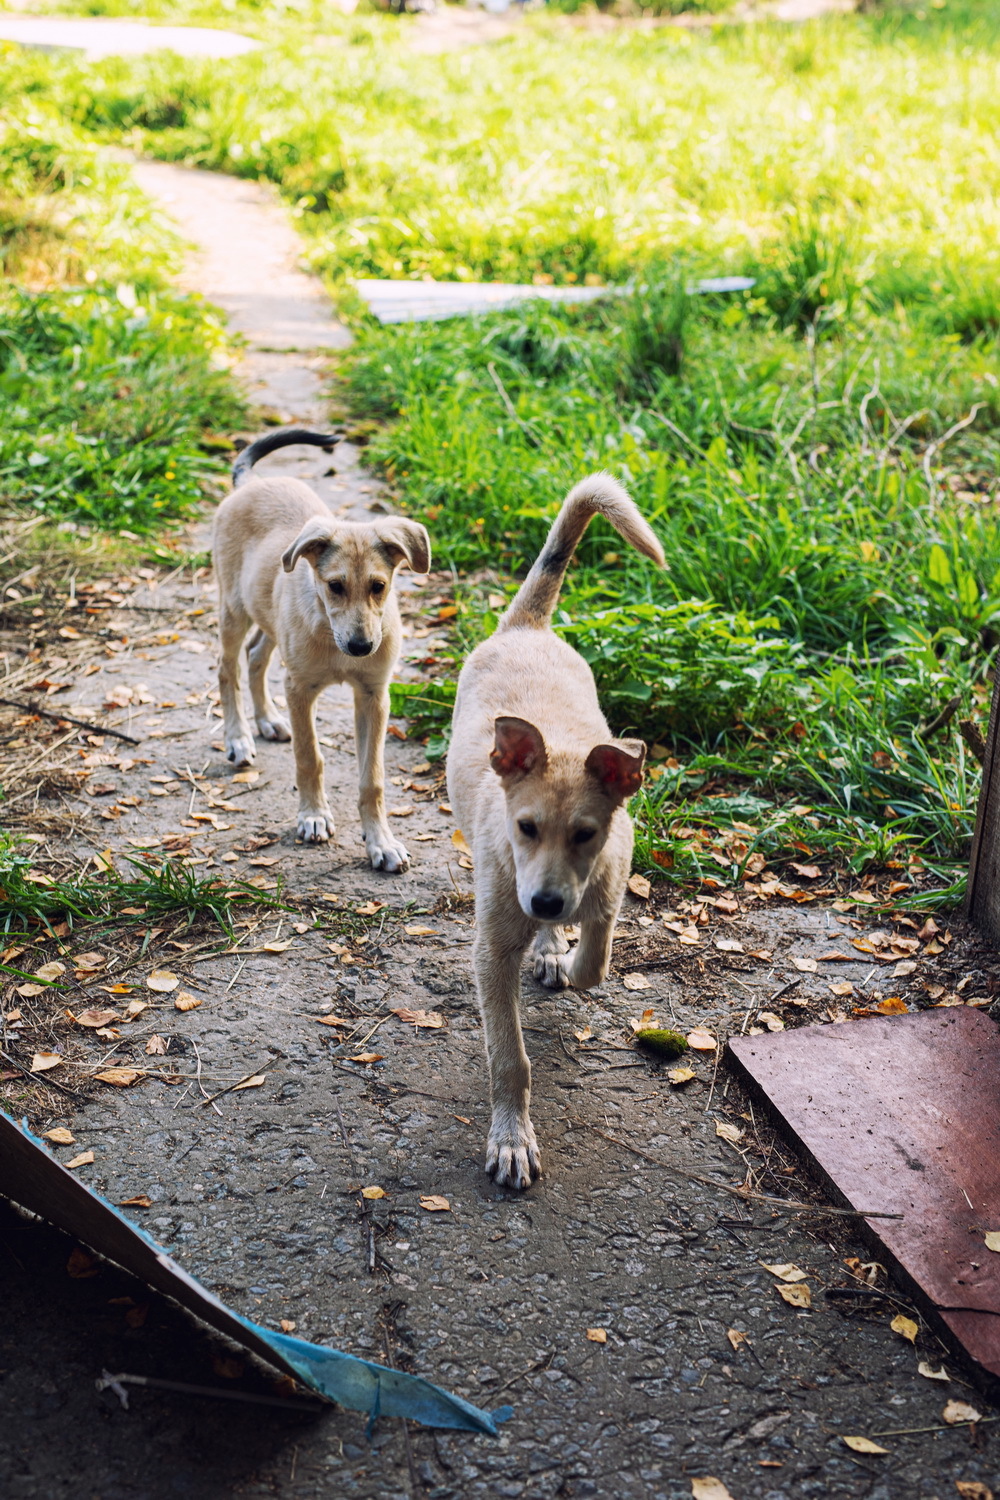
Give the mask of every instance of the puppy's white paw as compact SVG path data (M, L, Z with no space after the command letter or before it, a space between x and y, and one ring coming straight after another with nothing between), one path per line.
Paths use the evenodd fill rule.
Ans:
M532 970L534 978L544 986L556 990L570 987L569 971L572 961L572 953L545 951L535 953L533 957Z
M297 836L305 843L315 844L328 842L334 833L334 820L329 811L308 811L300 811L297 827Z
M487 1141L486 1170L498 1185L524 1191L541 1173L541 1164L536 1138L529 1119L513 1126L499 1126L494 1123Z
M287 720L279 714L275 713L269 717L258 717L256 722L260 735L265 739L271 741L289 741L291 737L291 729Z
M372 868L376 870L384 870L389 873L403 873L409 868L410 857L404 845L387 832L377 831L366 836L364 840Z
M256 753L253 738L248 735L238 735L226 740L226 752L228 761L238 767L251 765L254 761Z

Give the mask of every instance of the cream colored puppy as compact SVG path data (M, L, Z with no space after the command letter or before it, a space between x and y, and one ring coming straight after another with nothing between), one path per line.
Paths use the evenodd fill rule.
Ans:
M389 710L388 684L400 653L401 629L398 605L392 586L396 569L403 563L419 574L430 568L430 543L424 526L395 516L365 524L339 521L305 482L292 478L251 478L252 464L269 452L295 442L330 448L338 437L289 428L260 438L241 453L233 469L234 491L221 503L214 520L212 548L218 582L221 649L219 680L227 759L243 767L255 759L254 736L243 706L240 651L252 625L257 627L248 644L249 678L257 729L265 740L292 740L299 796L298 835L307 843L327 842L335 830L324 787L324 761L317 742L313 712L318 694L330 684L346 682L353 688L362 831L372 868L396 872L408 869L409 853L388 828L384 803L384 742ZM267 686L267 666L276 647L284 664L288 719L274 705Z
M641 785L646 746L639 740L614 740L600 709L592 673L580 655L551 631L550 622L566 567L591 517L601 513L629 543L662 566L662 547L625 490L608 474L596 474L580 482L567 497L542 551L490 640L476 647L460 675L447 768L450 802L473 852L477 925L473 957L491 1081L492 1119L487 1145L486 1170L501 1184L523 1189L540 1173L540 1158L529 1114L530 1070L519 1019L520 971L523 955L534 939L534 974L545 986L590 988L607 975L613 934L631 863L633 831L624 803ZM571 955L561 927L579 922L580 942Z

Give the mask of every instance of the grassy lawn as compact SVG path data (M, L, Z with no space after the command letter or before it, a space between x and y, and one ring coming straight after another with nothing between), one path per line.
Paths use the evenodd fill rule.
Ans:
M986 717L1000 613L997 462L1000 304L1000 16L990 0L935 0L802 26L606 29L542 15L493 47L428 58L406 49L410 20L262 6L196 7L189 18L238 26L266 40L261 53L222 64L159 58L93 63L5 54L0 98L29 87L40 115L39 137L92 162L95 141L277 182L298 216L311 261L339 294L359 337L344 378L356 412L387 424L371 450L404 506L429 524L441 557L462 575L459 644L472 645L540 541L564 491L586 471L604 465L623 478L659 530L669 563L659 576L594 525L568 581L559 628L592 662L613 727L654 744L654 777L638 804L638 867L666 878L731 880L758 868L827 859L856 872L887 868L953 890L966 854L980 772L957 727ZM143 284L126 241L156 234L138 216L100 252L123 260L106 286L55 295L63 345L50 341L47 392L65 497L90 495L68 412L76 392L85 436L114 435L114 364L128 345L154 428L159 372L191 385L175 444L142 485L141 526L193 499L200 461L183 446L213 410L210 319L162 292L169 246L140 257L157 275ZM637 288L575 313L532 308L480 319L381 331L362 316L348 279L367 276L572 282ZM0 450L6 489L29 503L61 506L26 423ZM727 298L688 295L693 278L722 272L755 276L752 293ZM93 220L128 188L105 167L88 189ZM103 467L91 515L107 526L125 512ZM418 708L440 742L448 694ZM30 160L38 197L72 191ZM71 344L91 365L67 374Z

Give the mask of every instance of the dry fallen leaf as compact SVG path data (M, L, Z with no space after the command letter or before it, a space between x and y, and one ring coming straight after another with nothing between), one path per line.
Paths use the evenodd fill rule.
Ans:
M978 1422L981 1418L982 1414L969 1403L952 1399L948 1401L942 1412L942 1419L950 1425L958 1425Z
M96 952L89 952L76 956L72 961L75 971L97 971L104 967L107 961L105 956Z
M180 982L176 974L166 970L153 970L146 979L147 988L159 993L169 993L176 989Z
M936 1371L928 1361L920 1361L917 1367L918 1373L926 1378L941 1381L948 1382L950 1378L944 1366Z
M348 1058L349 1061L367 1065L378 1061L383 1060L383 1055L373 1052L368 1052L355 1055Z
M128 1087L145 1076L144 1071L122 1067L114 1067L94 1075L97 1080L119 1087Z
M875 1007L878 1012L885 1015L904 1014L908 1014L908 1008L905 1002L899 997L888 997L881 1000Z
M36 1052L33 1056L30 1072L39 1073L50 1070L62 1064L63 1059L60 1054L51 1052Z
M817 971L817 960L813 958L792 955L791 962L795 969L802 973L813 973Z
M434 1029L441 1029L444 1025L444 1018L442 1014L435 1011L415 1010L404 1007L393 1008L391 1013L395 1015L404 1023L411 1024L419 1028Z
M994 1500L993 1492L984 1482L975 1480L969 1481L956 1480L956 1489L959 1495L965 1500Z
M99 1274L100 1267L95 1257L79 1247L75 1247L71 1252L66 1267L68 1275L74 1279L87 1279L95 1277Z
M847 981L841 981L828 984L828 988L834 995L841 996L847 996L852 994L853 990L853 986L851 982Z
M805 1280L808 1274L793 1263L771 1264L759 1262L762 1267L786 1283L795 1283Z
M855 1452L869 1454L887 1454L889 1450L862 1436L843 1436L843 1442Z
M56 1127L46 1133L45 1131L43 1138L47 1139L56 1144L63 1145L75 1144L75 1138L69 1130L63 1127Z
M202 1000L191 993L186 991L181 991L175 998L173 1003L176 1010L180 1012L188 1012L202 1005Z
M152 1201L146 1194L140 1194L122 1201L117 1205L120 1207L133 1207L150 1208L154 1205Z
M747 1333L733 1328L727 1330L727 1338L735 1352L744 1344L749 1342L749 1337Z
M54 981L66 971L66 966L60 962L56 961L52 961L43 965L38 969L34 973L35 978L48 982Z
M443 1196L437 1195L421 1195L419 1199L420 1206L428 1212L436 1212L451 1211L451 1206L449 1200Z
M607 1343L607 1333L605 1329L601 1328L588 1328L586 1331L586 1337L589 1341L601 1344Z
M573 1033L578 1042L582 1043L592 1038L593 1034L589 1025L579 1030L574 1030Z
M744 945L739 941L732 939L716 939L715 946L719 951L742 953L744 952Z
M687 1034L686 1040L692 1049L702 1051L714 1051L717 1047L717 1041L710 1033L702 1029L697 1029Z
M357 914L365 916L377 914L385 905L385 903L370 900L355 908Z
M111 1022L122 1019L114 1010L90 1008L73 1017L78 1025L88 1028L98 1028L107 1026Z
M715 1121L715 1134L731 1144L736 1145L743 1137L744 1131L728 1121Z
M800 1308L811 1308L811 1290L805 1283L795 1285L775 1284L775 1289L787 1304Z
M410 936L425 936L440 935L440 931L423 925L408 925L404 927L404 932Z
M984 1239L985 1248L995 1252L1000 1252L1000 1231L990 1231L985 1234Z
M294 1332L297 1326L295 1320L287 1319L280 1319L279 1324L281 1331L287 1334Z
M919 1331L919 1326L916 1321L901 1314L897 1314L891 1321L890 1326L892 1330L914 1345Z
M668 1078L671 1084L676 1086L689 1082L697 1076L694 1070L686 1067L680 1067L668 1070Z
M622 981L623 985L627 990L634 991L640 991L648 989L652 987L650 980L644 975L637 972L624 974Z
M266 1081L266 1075L254 1075L253 1077L246 1079L235 1085L231 1091L235 1092L263 1086Z
M329 1015L315 1018L319 1024L335 1027L339 1027L349 1025L354 1018L340 1017L331 1013Z
M768 1011L760 1011L757 1015L757 1020L763 1022L769 1032L775 1032L784 1030L784 1022L775 1013Z
M691 1482L691 1490L692 1500L733 1500L731 1493L722 1481L712 1475L703 1477L692 1477Z
M232 782L243 784L252 784L259 779L261 772L258 770L248 770L239 772L232 777Z
M636 873L631 875L627 882L627 887L632 894L640 899L647 900L651 892L651 885L649 880L641 875Z
M148 1038L144 1050L147 1055L167 1055L167 1044L164 1038L155 1034Z
M67 1170L73 1170L84 1165L93 1163L95 1159L95 1155L92 1150L88 1150L81 1153L69 1161L65 1163Z
M364 1199L371 1200L383 1199L386 1195L384 1189L379 1186L373 1185L361 1189L361 1195Z

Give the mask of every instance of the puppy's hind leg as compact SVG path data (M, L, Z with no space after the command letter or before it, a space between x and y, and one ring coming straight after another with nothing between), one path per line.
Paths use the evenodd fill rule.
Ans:
M258 731L265 740L288 741L291 737L291 729L287 720L278 709L271 698L267 680L268 667L275 648L275 643L261 628L256 627L247 644L250 688Z
M515 920L510 926L498 913L486 921L487 931L477 934L473 957L484 1028L491 1089L492 1118L487 1144L486 1169L499 1185L523 1190L541 1173L541 1163L536 1139L529 1115L531 1073L518 1014L521 959L530 937L530 927Z
M223 712L223 736L228 760L238 766L251 764L255 758L255 747L252 729L245 714L242 695L241 648L251 623L250 618L239 606L223 603L220 610L220 632L221 654L219 672L220 701Z

